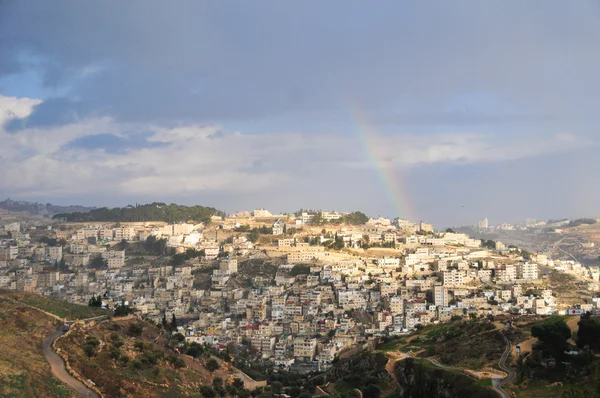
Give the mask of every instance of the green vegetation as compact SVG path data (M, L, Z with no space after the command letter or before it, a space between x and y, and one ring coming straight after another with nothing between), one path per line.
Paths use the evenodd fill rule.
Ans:
M467 321L457 320L453 322L428 327L424 330L406 346L400 349L404 352L425 349L424 356L428 357L437 356L441 363L452 366L473 369L479 369L498 362L505 348L504 339L490 320L471 319ZM515 337L519 339L519 332L515 330Z
M578 323L579 328L577 334L577 346L582 349L586 349L593 353L600 353L600 319L596 317L592 317L588 315L583 315Z
M297 264L291 269L290 274L291 276L295 276L303 274L309 274L310 272L310 266L305 264Z
M52 214L70 212L86 212L92 209L87 207L79 206L60 206L49 203L42 203L22 201L16 201L8 199L0 202L0 209L5 209L14 212L28 212L34 215L48 213Z
M405 339L401 338L395 338L383 337L380 344L377 347L377 349L383 352L397 351L399 345L404 344L406 343Z
M115 307L114 316L119 317L128 315L133 312L133 308L132 310L127 304L126 306L124 302L121 302L120 304Z
M582 225L592 225L597 223L596 219L588 218L581 218L569 222L566 226L567 227L576 227Z
M443 370L432 365L430 366L424 361L419 361L412 358L399 361L396 370L396 375L402 391L402 396L413 397L426 397L430 398L443 397L463 397L496 398L498 394L486 384L472 379L462 374Z
M104 208L94 209L87 212L60 213L55 215L53 219L63 219L69 222L132 222L155 221L162 221L171 223L180 222L185 222L190 220L198 222L210 222L210 217L216 215L222 216L225 214L212 207L196 206L184 206L175 204L154 203L143 205L129 206L122 208Z
M88 306L92 307L101 308L102 306L102 300L101 296L99 296L93 295L91 299L89 300L88 305Z
M22 303L35 307L59 317L71 320L84 319L104 315L108 315L108 311L95 307L85 306L69 303L65 301L32 294L9 294L10 297Z
M492 240L482 240L482 247L492 250L496 250L495 249L496 242Z
M565 351L569 350L569 343L566 342L571 336L571 331L562 317L551 317L543 322L533 326L531 332L532 336L537 338L542 344L542 350L550 354L557 360L559 365L565 357Z
M314 216L311 222L312 225L323 225L327 223L337 225L343 224L354 225L364 225L369 219L365 214L359 211L354 211L354 212L341 216L340 218L335 220L327 221L322 217L322 212L317 212Z
M327 377L328 381L335 382L335 391L341 396L355 396L355 388L363 392L363 397L367 397L376 398L380 396L382 389L386 388L391 381L391 377L385 368L388 358L381 352L376 353L365 351L346 359L339 360L331 369Z
M143 245L144 249L150 253L156 255L164 255L167 245L167 240L163 238L164 239L158 239L154 236L150 236L144 241Z

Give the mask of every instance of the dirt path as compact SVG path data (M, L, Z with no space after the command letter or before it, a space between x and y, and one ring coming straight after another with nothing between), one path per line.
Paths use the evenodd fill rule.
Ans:
M61 325L55 332L44 340L42 344L42 350L47 360L50 364L52 373L55 377L69 386L77 392L81 396L87 398L99 398L99 395L89 389L81 382L70 375L66 370L64 362L60 356L53 350L52 345L53 341L64 333Z

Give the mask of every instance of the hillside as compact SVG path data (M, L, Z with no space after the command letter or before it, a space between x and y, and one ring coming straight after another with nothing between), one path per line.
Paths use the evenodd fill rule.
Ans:
M71 321L96 317L104 315L108 315L108 311L98 308L78 305L64 301L34 294L5 292L0 290L0 292L3 296L17 301L22 304L33 307L62 319Z
M68 397L75 396L71 389L52 376L50 367L41 350L42 342L57 329L57 324L54 318L40 311L11 300L1 293L0 296L0 397Z
M174 348L178 347L183 351L187 350L175 339L171 340L160 328L150 322L141 320L134 316L123 317L97 323L93 322L85 325L75 324L68 333L57 341L57 348L62 356L67 359L70 366L85 379L91 379L104 396L117 397L163 397L194 396L203 391L203 396L210 396L220 390L221 396L243 389L236 379L240 372L227 363L211 355L212 352L198 346L197 352L187 351L194 354L196 358L189 355L179 355ZM212 362L216 367L215 371L209 371Z
M147 397L222 396L251 395L245 387L256 387L253 381L230 364L215 356L215 351L199 345L183 343L181 334L172 339L159 327L150 322L132 316L116 318L97 317L108 314L105 310L84 306L80 306L40 296L0 291L0 391L0 397L73 397L85 394L95 395L89 388L94 388L105 397ZM62 328L63 320L77 320L63 336ZM92 381L86 388L81 381ZM56 376L78 390L76 392ZM180 356L178 349L189 354ZM62 360L67 362L66 370Z
M93 207L87 207L75 205L71 206L64 206L54 205L50 203L42 203L23 201L17 201L9 199L0 202L0 209L4 209L13 212L26 212L35 215L39 215L51 217L56 214L61 213L82 212L87 212L93 209Z
M129 206L121 208L118 207L110 209L105 207L91 210L88 212L67 212L56 214L53 218L67 221L68 222L131 222L162 221L171 223L178 222L185 222L190 220L198 222L209 222L211 216L218 215L224 215L223 212L211 207L197 206L186 206L174 204L156 203L143 205Z

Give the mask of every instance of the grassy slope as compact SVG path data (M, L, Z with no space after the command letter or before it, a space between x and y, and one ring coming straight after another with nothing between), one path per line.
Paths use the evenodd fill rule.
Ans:
M207 358L196 361L186 356L178 356L186 361L186 368L177 369L165 358L176 355L173 351L165 347L165 337L160 336L158 328L148 322L142 322L143 330L141 337L131 337L127 331L132 323L141 323L136 319L115 319L87 326L76 325L71 333L59 340L58 345L68 356L71 366L83 376L90 379L108 396L155 397L168 396L173 397L194 395L202 384L211 384L214 376L218 376L227 381L231 376L224 366L213 373L208 372L203 365ZM87 338L95 337L101 343L97 352L91 359L82 351ZM144 364L144 353L158 352L163 357L154 365ZM111 349L114 353L113 336L124 343L118 349L118 358L111 357ZM136 342L144 342L142 353L134 347ZM126 363L122 360L126 357Z
M41 344L44 338L52 333L56 328L55 320L41 312L4 299L0 295L0 397L71 397L71 390L51 375L50 366L41 351Z
M73 320L84 319L107 314L108 312L102 309L74 304L68 302L34 294L13 293L3 294L24 304L30 305L60 317L69 320Z

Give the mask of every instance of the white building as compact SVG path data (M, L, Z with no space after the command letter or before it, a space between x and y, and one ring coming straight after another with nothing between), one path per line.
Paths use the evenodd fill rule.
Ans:
M460 271L454 270L450 271L444 271L442 274L442 282L444 286L450 287L457 286L461 286L463 283L464 273Z
M435 287L434 285L434 290L433 294L434 304L437 306L447 307L448 305L448 289L445 287L440 285L436 285Z
M258 218L268 218L273 216L268 210L264 209L255 209L253 212L253 217Z
M522 264L518 264L517 269L517 273L518 279L530 280L534 280L538 279L538 265L534 263L526 263Z

